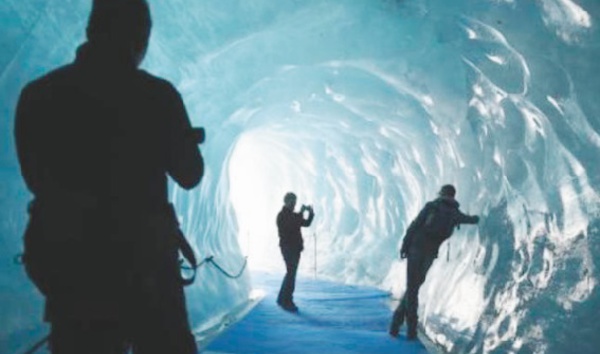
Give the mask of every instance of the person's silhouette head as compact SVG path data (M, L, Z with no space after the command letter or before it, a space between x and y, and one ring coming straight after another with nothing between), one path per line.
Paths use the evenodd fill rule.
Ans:
M143 59L147 50L151 27L152 26L149 6L145 0L93 0L92 9L90 15L86 33L88 41L93 44L97 44L107 48L118 56L130 61L137 67Z
M454 186L449 184L447 185L442 186L439 192L439 195L442 197L454 198L456 194L456 190Z
M293 192L289 192L285 194L284 199L284 203L285 207L286 207L293 210L296 204L297 199L296 195Z

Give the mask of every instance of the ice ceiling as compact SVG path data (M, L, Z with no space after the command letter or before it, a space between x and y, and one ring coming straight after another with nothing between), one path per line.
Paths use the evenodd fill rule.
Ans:
M306 246L301 265L302 273L354 284L375 285L399 295L403 291L405 266L396 256L406 226L443 183L455 183L463 211L483 216L479 227L463 227L442 250L421 292L421 315L427 335L451 352L592 352L597 343L599 296L598 292L600 160L600 34L598 30L600 3L594 0L167 0L150 0L154 23L150 49L143 68L172 81L182 94L194 124L206 127L208 138L202 148L208 171L200 187L190 192L171 188L185 230L200 257L212 255L225 268L236 272L247 257L251 268L283 271L274 221L286 191L295 191L301 203L313 204L317 215L312 227L304 231ZM11 259L21 248L21 235L26 221L25 206L29 198L19 174L12 135L14 109L20 88L28 81L73 59L75 49L82 41L91 2L82 0L7 0L0 2L0 64L1 230L3 273L0 277L2 308L0 312L0 347L39 322L40 298ZM208 266L200 270L196 284L188 293L191 310L199 315L194 322L220 315L245 300L252 285L249 275L232 281Z

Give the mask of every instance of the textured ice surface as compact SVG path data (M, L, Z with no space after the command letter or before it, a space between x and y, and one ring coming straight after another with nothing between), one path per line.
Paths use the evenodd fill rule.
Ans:
M306 247L300 271L328 278L351 284L374 285L400 296L403 290L405 264L398 262L397 250L407 225L442 183L455 183L464 211L484 216L479 227L463 227L442 250L421 292L421 317L430 336L449 350L458 352L587 353L598 343L600 228L599 214L600 170L600 70L599 2L595 0L305 0L208 0L151 0L155 26L145 68L172 81L182 93L194 124L207 127L208 138L202 149L209 170L200 187L191 192L172 190L183 224L200 257L212 255L227 269L238 270L247 254L252 268L282 269L274 221L285 191L296 191L301 203L313 203L317 216L312 227L305 231ZM5 0L0 3L0 177L0 265L0 351L11 352L26 334L39 332L41 299L11 259L20 250L28 195L19 176L12 135L14 109L19 90L29 80L72 59L77 46L83 40L89 2L81 0ZM197 326L245 300L252 285L246 276L235 282L206 266L188 295Z

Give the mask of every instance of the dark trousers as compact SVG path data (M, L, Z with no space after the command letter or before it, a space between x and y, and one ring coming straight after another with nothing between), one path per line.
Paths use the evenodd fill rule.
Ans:
M78 354L82 353L99 354L126 354L130 348L134 354L197 354L196 342L189 325L183 287L180 276L176 250L173 247L171 257L150 263L143 263L144 267L134 269L122 291L122 296L114 303L114 307L121 310L118 316L108 316L104 318L79 316L71 311L63 311L62 305L57 307L49 320L51 325L50 344L52 354ZM92 293L87 298L95 298Z
M131 348L135 354L197 354L196 342L189 325L178 258L180 244L177 221L171 209L152 209L132 213L116 208L102 209L68 208L62 205L57 207L36 203L30 207L30 221L25 234L25 263L27 273L46 297L45 320L51 324L49 343L53 354L78 354L83 353L102 354L125 353Z
M141 296L144 290L140 288L138 304L131 304L129 316L119 320L62 319L58 316L51 320L50 348L52 354L76 354L80 353L99 354L126 354L131 347L134 354L197 354L197 349L195 339L189 326L183 293L183 289L171 288L170 291L161 291L150 295L158 302L148 302Z
M281 250L286 266L286 274L283 280L279 293L277 301L283 304L293 304L293 295L295 288L296 276L300 258L301 251L297 249L283 248L282 246Z
M110 321L56 320L51 323L51 331L49 341L50 351L55 354L87 353L94 354L125 354L128 348L126 330L120 322Z
M108 301L106 296L99 297L97 292L87 291L78 291L79 296L73 298L86 306L77 306L73 301L49 302L51 313L49 320L51 325L50 344L52 354L125 354L130 348L134 354L196 354L198 350L188 320L183 287L179 268L177 248L172 245L163 245L164 255L156 258L151 251L149 257L142 248L134 255L138 258L123 269L115 279L103 282L109 289L105 289L105 294L114 294L117 287L120 295L113 297L114 301ZM82 287L102 291L96 286L84 286L89 280L98 282L98 277L87 277L78 280L74 284L78 289ZM106 308L108 313L104 315L97 310L89 313L75 311L79 308L85 309L94 308L94 303L102 303L102 308ZM95 262L106 268L107 262ZM63 299L67 294L60 294Z
M420 289L426 278L427 273L435 258L435 256L412 251L414 252L409 253L407 260L407 289L403 297L395 311L393 317L393 322L401 324L406 317L409 332L416 333L416 330L418 318L417 312L418 308L418 294Z

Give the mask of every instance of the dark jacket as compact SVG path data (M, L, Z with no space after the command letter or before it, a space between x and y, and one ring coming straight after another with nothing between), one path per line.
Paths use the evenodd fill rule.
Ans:
M402 244L401 253L408 254L412 252L420 252L437 257L439 248L443 242L452 235L455 227L461 224L476 224L479 220L479 216L472 216L464 214L459 210L459 204L455 199L446 197L440 197L427 203L410 225L407 231ZM440 212L443 218L448 218L449 227L445 230L436 232L433 234L427 230L426 224L427 218L431 216L434 212Z
M303 250L303 240L300 229L302 227L306 227L310 226L314 217L314 212L310 209L308 219L305 220L302 213L296 213L292 210L284 206L277 216L277 220L276 220L280 242L279 243L280 247L285 249L301 251Z
M194 143L190 122L180 95L170 83L131 66L121 64L100 48L85 43L78 51L75 62L58 69L27 85L22 91L17 109L15 128L17 151L23 177L28 187L37 199L53 200L70 195L92 199L107 207L127 205L130 209L139 207L145 209L162 208L167 201L167 175L171 176L178 184L187 189L197 186L203 174L203 161L198 146Z
M22 90L16 113L15 130L16 146L22 174L28 188L35 198L30 208L30 220L24 237L25 245L24 260L27 273L47 298L47 310L51 313L82 317L93 316L112 317L120 312L114 305L121 299L126 276L142 264L147 270L150 266L167 264L162 257L168 254L170 264L177 266L177 246L174 238L167 235L178 225L169 213L167 175L186 190L196 186L203 175L204 165L181 96L171 84L122 61L103 48L86 44L78 50L75 62L60 68L30 83Z

